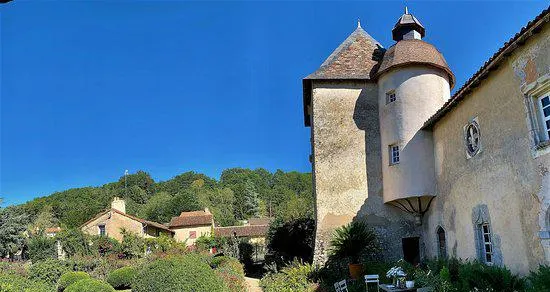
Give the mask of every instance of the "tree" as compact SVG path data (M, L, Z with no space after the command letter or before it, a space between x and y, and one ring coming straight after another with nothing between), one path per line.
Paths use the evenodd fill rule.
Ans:
M29 223L29 218L28 214L24 213L21 208L11 206L0 210L0 257L13 256L17 251L22 250L26 242L25 232L27 228L27 224Z
M151 195L154 189L154 181L151 177L149 173L144 171L140 170L134 174L124 175L120 177L118 182L120 190L122 191L122 194L124 194L124 188L128 187L136 186L146 192L146 194Z
M56 227L59 223L57 219L54 214L53 208L51 205L47 205L38 215L34 222L30 225L29 230L31 234L43 235L46 229L52 227Z
M202 205L208 207L211 211L214 217L216 225L221 226L231 226L236 224L236 222L233 208L235 199L234 194L232 190L228 188L224 188L222 189L218 188L213 190L207 189L201 189L197 190L198 199Z
M255 188L251 181L247 181L245 186L244 207L243 213L246 217L247 218L254 217L258 217L259 213L259 202L258 193L257 193Z

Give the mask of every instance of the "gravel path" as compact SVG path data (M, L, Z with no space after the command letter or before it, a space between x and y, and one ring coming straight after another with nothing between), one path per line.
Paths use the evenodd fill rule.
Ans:
M248 287L248 291L251 292L261 292L262 290L259 285L259 279L245 277L246 282Z

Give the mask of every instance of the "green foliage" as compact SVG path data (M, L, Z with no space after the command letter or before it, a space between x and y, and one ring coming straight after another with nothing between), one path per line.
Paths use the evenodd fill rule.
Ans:
M513 275L506 267L488 266L476 261L468 261L462 263L459 268L459 286L462 291L469 291L476 288L481 290L488 289L505 292L510 291L521 291L525 289L525 281L516 275Z
M58 281L57 284L58 291L63 291L69 286L77 281L90 278L90 277L91 276L84 272L76 271L72 271L63 274Z
M218 257L214 257L210 263L211 267L215 269L216 274L221 278L231 292L239 292L247 290L246 283L244 277L245 276L243 266L237 259L231 257L223 256Z
M94 254L93 250L89 243L91 239L91 237L83 232L79 229L74 228L72 229L67 229L63 230L57 234L56 238L60 241L63 248L67 255L67 256L71 257L77 255L90 255Z
M27 246L30 259L34 262L44 260L50 258L57 258L56 239L43 236L34 236L29 239Z
M533 291L550 291L550 266L546 265L540 265L537 271L532 271L528 277L529 281L530 281L531 285L530 289Z
M127 266L128 267L123 267L113 271L108 275L107 281L111 286L118 290L130 289L131 287L137 272L135 268Z
M60 277L66 272L70 271L70 269L67 262L62 261L54 259L46 259L48 260L37 262L32 264L29 270L29 279L39 281L53 285L55 285Z
M316 285L311 279L314 273L314 268L309 264L303 264L297 261L295 261L277 273L269 273L261 279L260 284L264 292L289 292L298 291L311 292L315 291Z
M92 254L95 254L96 252L101 256L107 256L115 254L118 254L121 250L122 248L120 243L116 240L112 238L105 236L96 236L91 239L92 241Z
M112 287L108 284L102 281L90 278L88 279L83 279L76 282L72 284L65 289L65 292L113 292L115 291L113 287Z
M205 188L201 188L195 190L195 191L202 206L207 206L213 214L215 222L217 226L232 226L237 224L234 211L234 204L235 200L234 193L230 188L219 188L213 189Z
M285 222L281 219L274 220L270 225L267 237L267 247L273 259L278 260L277 264L281 265L280 261L287 262L294 260L296 258L306 262L311 262L313 257L315 222L309 218L301 218Z
M378 251L379 247L376 235L374 231L368 227L364 222L354 221L345 226L336 229L332 240L331 241L331 257L348 258L353 263L358 263L360 257L363 253L368 252L373 254Z
M141 257L145 255L146 248L146 244L145 239L132 232L122 229L121 232L123 239L121 245L121 255L125 258L129 259L132 258Z
M156 260L145 265L140 271L135 279L132 288L132 292L180 291L210 291L214 292L219 291L226 291L227 289L223 282L206 262L198 254L189 254L178 257L172 257Z
M51 205L46 205L31 225L30 224L29 230L31 234L40 235L44 235L46 229L51 227L55 227L59 224L58 220L55 216L53 208Z
M8 255L12 255L24 247L26 239L24 232L29 221L29 217L23 210L23 209L16 206L12 206L4 209L0 209L0 257L4 257Z
M54 286L50 284L38 281L30 280L27 278L17 274L9 273L0 273L0 291L3 292L54 292L55 290Z

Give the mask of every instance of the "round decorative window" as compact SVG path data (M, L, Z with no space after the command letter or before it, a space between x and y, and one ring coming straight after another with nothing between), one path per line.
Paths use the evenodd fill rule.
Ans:
M471 122L465 127L465 142L467 150L468 155L471 157L475 156L479 151L480 149L480 138L481 136L479 126L478 124L475 120Z

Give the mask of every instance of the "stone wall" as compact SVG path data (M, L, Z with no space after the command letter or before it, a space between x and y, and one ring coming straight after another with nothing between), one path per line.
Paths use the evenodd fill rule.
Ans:
M179 242L185 242L187 246L193 245L198 238L202 235L206 236L210 236L212 229L212 225L199 225L197 226L190 226L171 228L171 230L175 232L174 235L174 239ZM196 231L196 238L193 239L189 237L191 231Z

